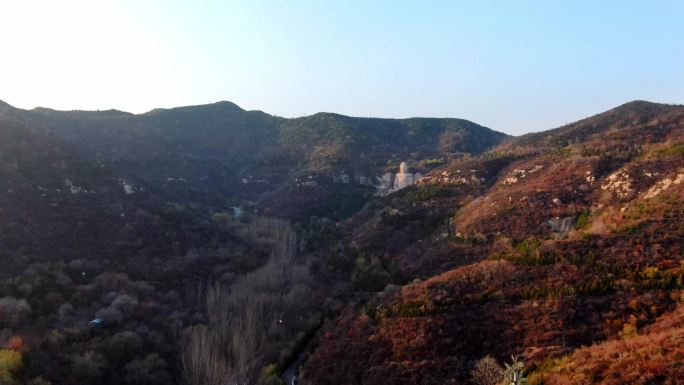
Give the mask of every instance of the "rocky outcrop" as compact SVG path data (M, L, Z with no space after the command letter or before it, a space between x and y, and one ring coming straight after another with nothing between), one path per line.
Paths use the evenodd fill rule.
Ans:
M666 178L658 182L648 190L643 199L649 199L653 198L657 196L662 192L667 190L671 187L680 183L684 182L684 174L677 174L677 176L673 178Z
M528 169L515 169L511 172L507 178L505 178L501 184L506 185L516 184L519 180L526 178L530 174L532 174L542 169L544 165L536 165Z
M338 175L332 175L333 183L340 183L345 184L354 183L367 186L374 186L373 181L372 183L372 178L361 174L355 173L352 179L350 175L343 171Z
M629 196L634 190L632 188L632 180L627 172L628 171L622 170L622 169L608 176L605 181L601 186L601 190L608 191L614 193L617 197L621 198L625 198Z
M332 176L332 183L347 184L352 183L367 186L375 187L377 190L377 195L383 196L400 190L417 183L421 177L421 173L413 173L409 172L409 168L407 162L401 162L398 173L386 173L380 176L371 177L354 172L353 176L344 172Z
M478 175L476 169L469 169L471 171L458 169L454 171L444 171L437 173L429 174L423 177L416 178L415 182L422 185L435 184L467 185L478 185L485 182L485 178Z

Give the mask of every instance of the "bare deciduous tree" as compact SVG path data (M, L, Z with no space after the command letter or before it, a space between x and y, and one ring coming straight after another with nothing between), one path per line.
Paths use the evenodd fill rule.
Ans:
M474 383L478 385L495 385L500 383L503 379L503 369L496 359L488 355L477 361L474 368L471 373L472 378Z
M280 315L287 311L296 310L291 293L301 293L301 285L309 280L309 272L305 267L296 265L293 260L303 248L301 238L286 221L268 218L256 218L245 231L255 239L262 239L264 243L271 246L270 260L262 267L238 278L228 286L217 284L209 285L203 293L209 325L192 327L187 330L183 346L183 369L187 382L192 385L204 385L227 384L249 384L256 374L264 353L265 342Z
M181 362L183 375L186 382L191 385L227 385L234 382L234 372L231 367L227 358L218 343L221 339L216 336L215 332L204 326L195 326L187 329L182 337Z

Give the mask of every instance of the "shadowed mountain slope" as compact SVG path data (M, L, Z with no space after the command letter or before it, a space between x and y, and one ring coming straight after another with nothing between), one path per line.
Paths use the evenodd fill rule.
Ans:
M464 120L420 118L398 120L386 119L355 118L323 113L296 119L284 119L256 111L245 111L229 101L215 104L155 110L138 116L118 111L57 111L41 108L29 111L15 110L5 114L41 127L71 142L78 148L115 165L169 199L194 202L216 208L237 203L235 198L250 199L262 209L278 215L301 218L314 214L339 218L351 214L371 197L384 172L397 168L401 161L407 161L424 172L430 169L419 165L421 160L439 158L447 159L465 153L477 154L499 143L505 135ZM340 195L354 197L331 211L324 202ZM349 181L345 187L338 180L342 174L349 175Z

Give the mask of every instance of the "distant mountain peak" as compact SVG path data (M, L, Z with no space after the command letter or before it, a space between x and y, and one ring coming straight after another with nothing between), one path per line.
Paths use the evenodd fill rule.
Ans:
M0 115L4 115L6 113L10 113L15 110L15 108L9 104L1 100L0 101Z
M636 99L638 100L633 100L625 103L618 107L636 106L645 105L657 105L662 103L659 103L651 102L646 100L642 100Z
M213 105L221 107L230 108L244 110L238 105L232 102L224 100L210 104Z
M613 112L642 112L648 110L659 110L665 108L669 108L677 105L652 102L644 100L634 100L618 106L607 111L608 113Z
M7 108L13 108L13 106L11 106L11 105L7 103L2 100L0 100L0 107Z
M617 106L611 109L612 110L626 110L638 108L644 108L644 107L648 108L656 106L660 106L662 104L647 101L645 100L633 100L628 102L627 102Z
M206 104L192 105L169 108L156 108L145 113L142 115L155 115L167 112L179 112L183 113L192 112L190 113L197 112L217 111L226 112L245 112L245 110L233 102L227 101L220 101L212 103Z

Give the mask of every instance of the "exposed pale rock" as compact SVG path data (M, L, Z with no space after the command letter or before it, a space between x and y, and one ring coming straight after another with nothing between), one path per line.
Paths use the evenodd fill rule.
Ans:
M627 196L633 192L631 185L632 181L629 176L629 174L624 171L620 170L612 174L607 177L605 183L601 185L601 189L605 191L609 191L615 193L617 196L622 198Z
M372 185L372 182L370 178L366 176L362 175L356 175L355 178L357 182L358 183L362 185Z
M241 179L241 183L244 184L251 184L255 183L262 184L267 184L269 183L267 180L254 177L255 176L247 176L249 177L244 177Z
M585 180L591 184L595 181L595 177L592 175L592 171L586 171Z
M524 179L530 174L534 173L542 169L544 167L541 165L535 165L528 169L514 169L509 176L504 179L502 183L504 185L509 185L517 183L520 179Z
M376 185L380 193L381 192L386 192L392 189L394 182L394 175L396 174L389 173L385 173L380 177L376 177L377 181Z
M82 187L74 185L69 179L65 179L64 183L65 187L69 188L71 194L77 194L83 192L87 192Z
M514 184L518 182L518 178L516 177L507 177L503 182L504 185L507 185Z
M136 190L135 186L131 183L123 179L121 179L119 180L124 191L127 195L133 194L137 191Z
M478 177L475 170L470 170L472 174L470 175L460 175L462 170L455 170L456 176L448 171L442 171L441 173L422 177L417 173L415 174L414 181L417 184L455 184L466 185L475 184L475 185L483 183L486 179L483 177Z
M644 195L644 199L650 199L655 197L663 191L667 190L673 186L684 182L684 174L678 174L675 178L671 179L670 178L666 178L658 182L648 190L646 194Z

